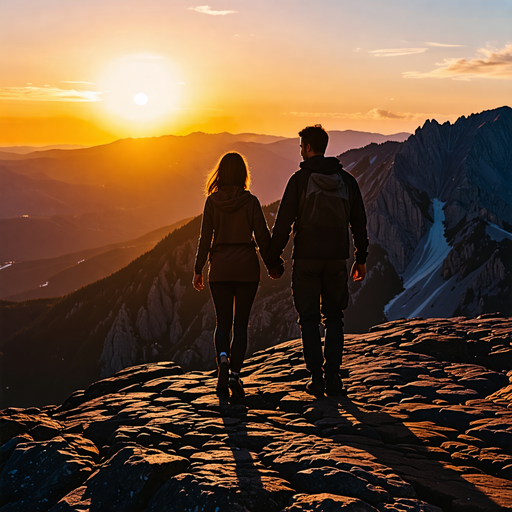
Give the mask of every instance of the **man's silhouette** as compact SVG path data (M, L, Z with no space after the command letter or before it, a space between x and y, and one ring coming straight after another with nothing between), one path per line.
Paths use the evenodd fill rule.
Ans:
M368 241L367 236L365 211L359 187L355 178L345 171L337 158L324 156L328 141L328 135L321 125L308 126L299 133L302 162L298 171L291 176L286 187L275 222L269 254L270 268L279 268L279 259L288 241L293 226L294 237L292 291L302 333L304 358L311 377L305 388L313 394L345 394L339 373L343 350L343 311L348 305L348 294L346 261L349 257L349 225L352 232L355 250L355 261L350 275L356 282L365 279ZM326 329L324 355L322 349L319 326L322 316ZM271 272L271 278L279 277L278 270Z

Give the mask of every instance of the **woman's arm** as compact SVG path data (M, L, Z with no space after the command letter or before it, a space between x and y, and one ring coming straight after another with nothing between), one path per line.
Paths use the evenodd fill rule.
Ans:
M269 271L273 269L268 266L268 257L271 238L269 229L259 200L255 197L253 212L253 229L257 245L261 256L265 265Z
M212 209L211 201L207 198L204 209L200 234L194 267L196 275L202 275L203 268L206 263L211 246L213 234L213 217L211 209Z

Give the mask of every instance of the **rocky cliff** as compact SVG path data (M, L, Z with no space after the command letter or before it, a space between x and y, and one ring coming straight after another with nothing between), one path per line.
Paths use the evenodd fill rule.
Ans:
M370 242L385 250L393 267L401 277L403 289L392 301L385 303L384 312L388 319L419 316L449 316L463 314L470 316L495 311L511 312L512 289L512 108L503 107L498 109L460 118L453 124L428 121L403 143L372 144L362 149L348 151L339 157L345 167L357 177L366 203Z
M474 512L512 510L512 374L510 370L512 319L489 316L468 320L464 318L397 321L375 327L370 334L347 336L344 358L344 380L349 396L316 398L303 391L308 375L302 360L300 339L289 341L256 353L247 361L242 374L248 396L243 402L220 401L214 394L215 371L185 372L173 362L152 363L128 368L71 395L63 404L0 411L0 506L2 511L117 511L294 512L305 511L392 512Z

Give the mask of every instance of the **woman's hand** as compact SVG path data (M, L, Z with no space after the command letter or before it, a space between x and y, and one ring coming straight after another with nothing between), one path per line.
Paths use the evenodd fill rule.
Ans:
M354 263L350 274L354 281L361 281L365 279L366 273L366 265L364 264L359 264L355 262Z
M198 291L200 291L204 289L203 276L200 274L194 274L193 282L193 287Z

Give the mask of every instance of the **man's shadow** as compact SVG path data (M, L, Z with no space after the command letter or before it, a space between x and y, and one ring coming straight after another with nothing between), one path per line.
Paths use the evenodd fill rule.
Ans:
M388 467L404 480L412 485L419 499L439 507L445 512L466 511L484 511L495 512L499 510L510 510L510 506L505 509L478 488L478 476L487 477L480 469L460 465L461 471L449 468L433 457L428 457L427 447L436 446L426 444L399 419L381 410L375 411L366 410L346 396L338 397L326 397L309 404L309 408L317 409L319 413L327 408L337 408L338 417L343 418L341 425L348 419L352 418L364 426L360 434L350 429L325 428L320 435L333 438L337 446L347 446L363 450L376 457L378 463ZM385 429L379 428L385 425L391 425L403 443L393 443L391 432L382 435ZM477 476L470 478L463 478L464 474ZM328 417L337 417L330 412Z

